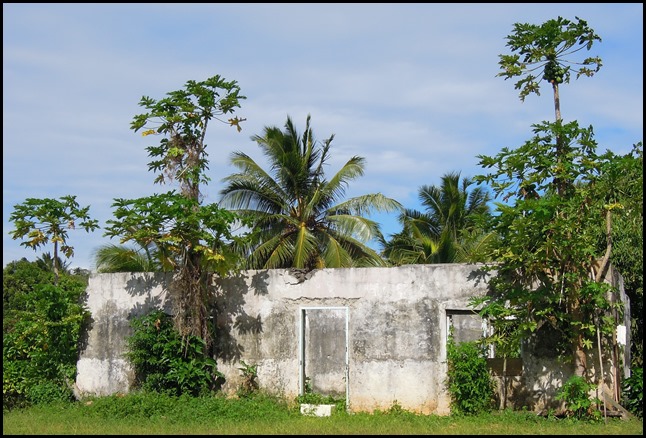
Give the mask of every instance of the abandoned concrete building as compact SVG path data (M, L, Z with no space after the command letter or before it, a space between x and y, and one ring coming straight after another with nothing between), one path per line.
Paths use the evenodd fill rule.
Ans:
M475 340L482 336L487 325L469 305L470 298L487 294L487 277L479 265L461 264L437 265L408 265L399 267L324 269L307 272L287 269L244 271L234 276L216 280L214 286L217 299L217 327L223 335L218 341L218 368L225 376L224 392L233 394L241 381L240 362L257 365L257 379L261 389L293 399L304 392L305 379L309 379L314 390L319 393L344 396L349 412L384 410L396 403L404 409L425 414L450 414L450 397L446 389L446 346L451 326L456 341ZM98 396L129 392L133 381L133 371L124 357L127 336L131 333L129 319L159 308L172 312L167 292L168 275L161 273L91 274L87 292L92 321L79 357L76 385L82 394ZM491 368L500 388L505 385L505 406L513 408L525 407L537 411L549 407L557 390L572 373L570 362L554 357L550 336L538 335L522 352L521 357L508 363L505 376L501 375L500 359L490 358ZM588 359L596 383L603 374L600 390L619 401L619 382L629 371L629 310L627 306L624 319L618 321L614 338L605 340L601 362L595 348ZM630 306L622 287L617 299ZM621 281L619 274L611 273L612 282Z

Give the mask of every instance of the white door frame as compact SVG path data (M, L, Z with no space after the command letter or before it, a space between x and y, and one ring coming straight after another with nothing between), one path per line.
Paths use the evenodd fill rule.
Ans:
M305 390L305 324L306 312L309 310L345 310L345 381L346 403L346 409L349 413L350 407L349 376L349 307L345 306L341 307L329 306L321 306L317 307L300 307L299 312L299 394L304 396Z

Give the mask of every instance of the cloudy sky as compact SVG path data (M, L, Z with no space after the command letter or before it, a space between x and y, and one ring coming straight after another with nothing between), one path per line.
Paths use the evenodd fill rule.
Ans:
M12 207L28 198L56 198L72 194L103 227L113 212L114 198L132 199L172 189L154 184L146 149L156 137L143 137L129 128L134 116L145 111L138 104L141 97L163 98L167 92L182 89L187 80L201 81L216 74L238 82L246 99L236 114L247 119L240 133L225 124L211 124L207 138L211 183L205 188L206 202L218 202L221 179L237 170L228 163L232 151L243 151L262 163L261 149L249 138L267 126L283 127L288 115L301 133L309 113L315 137L322 140L334 134L328 175L335 173L352 155L366 158L365 174L350 185L345 197L380 192L411 208L420 209L417 193L421 185L437 185L449 171L469 177L486 171L478 166L477 154L494 155L504 147L517 148L531 137L531 124L555 118L550 88L521 102L512 82L497 77L499 54L510 54L505 45L514 23L539 24L559 16L572 20L580 16L603 40L588 54L602 57L603 68L594 78L583 78L561 88L562 118L593 126L600 149L628 154L633 143L643 140L643 3L475 4L336 4L230 4L45 4L3 3L3 265L23 257L34 260L51 247L29 250L10 237ZM68 243L76 249L70 266L93 269L93 251L102 244L116 242L97 232L70 231ZM387 236L400 230L393 216L380 214L377 218Z

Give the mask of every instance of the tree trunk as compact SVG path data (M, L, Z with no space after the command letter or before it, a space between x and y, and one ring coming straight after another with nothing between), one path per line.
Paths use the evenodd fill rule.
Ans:
M560 101L558 84L555 82L553 82L554 101L555 107L555 115L556 121L561 121Z
M609 260L611 255L612 249L612 221L611 212L608 208L606 211L606 242L607 244L605 253L596 274L595 279L596 282L602 282L608 269L609 265Z
M54 279L54 284L57 285L58 283L59 276L58 257L58 241L54 241L54 248L53 267L55 276Z
M502 396L503 396L501 409L505 409L506 408L507 398L507 376L506 372L507 366L507 355L503 355L503 367L502 376L503 388L503 392Z
M587 359L583 341L584 337L579 324L582 322L582 313L577 301L571 312L572 316L572 326L574 333L572 341L572 347L574 371L574 375L581 377L584 377L587 369Z

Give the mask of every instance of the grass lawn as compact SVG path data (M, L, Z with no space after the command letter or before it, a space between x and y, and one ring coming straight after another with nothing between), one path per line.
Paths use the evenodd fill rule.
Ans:
M152 435L174 434L265 435L279 434L288 435L404 435L408 434L447 435L643 435L643 421L637 418L626 420L615 418L602 419L598 421L548 418L538 416L534 413L505 411L472 416L453 416L419 415L395 408L382 412L348 414L342 411L327 417L312 417L301 415L298 405L267 396L256 396L246 399L227 399L223 397L180 398L151 394L130 394L124 397L111 396L64 404L41 405L3 412L3 434L47 435L56 434L111 435L115 434Z

